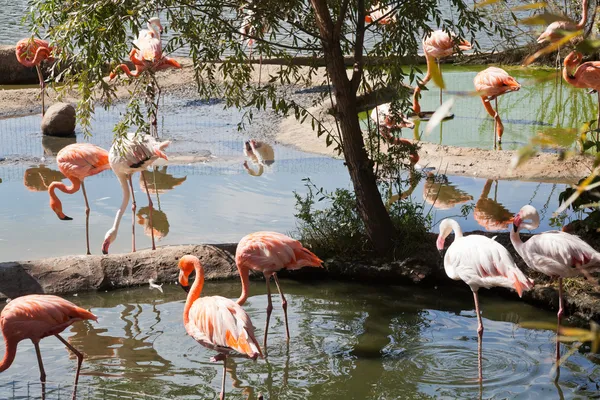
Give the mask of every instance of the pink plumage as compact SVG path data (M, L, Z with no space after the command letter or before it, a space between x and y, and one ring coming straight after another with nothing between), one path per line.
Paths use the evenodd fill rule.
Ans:
M321 267L323 261L308 249L304 248L300 242L280 233L263 231L250 234L241 239L236 249L236 264L242 281L242 293L237 303L243 306L249 295L249 271L252 270L263 273L266 279L268 304L267 309L267 315L263 345L265 352L267 340L269 321L272 308L270 285L270 278L273 277L281 297L284 313L287 341L290 337L287 313L287 301L280 287L276 273L282 269L295 270L307 266Z

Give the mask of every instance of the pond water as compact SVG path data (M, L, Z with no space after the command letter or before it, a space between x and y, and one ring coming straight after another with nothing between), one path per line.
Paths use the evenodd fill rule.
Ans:
M174 140L167 153L190 153L209 157L205 163L164 165L156 168L148 177L155 207L155 232L160 244L236 242L247 233L259 230L293 231L296 227L294 190L303 195L307 192L302 179L309 178L319 187L331 190L341 187L351 188L348 173L342 161L320 156L273 144L274 163L265 167L262 176L250 176L242 166L245 159L242 149L247 136L237 131L240 113L223 109L223 104L168 98L161 108L161 136ZM83 253L85 246L85 214L82 194L66 195L59 193L65 211L74 221L60 221L48 206L47 186L53 181L62 179L55 162L55 154L69 143L86 141L80 132L76 138L62 139L43 137L39 131L39 115L0 120L0 156L16 162L0 167L0 194L4 202L0 214L0 261L7 261ZM510 218L525 204L533 204L542 214L541 230L548 230L552 212L557 208L558 194L566 188L565 184L489 180L467 177L442 176L420 180L415 187L405 189L414 201L423 205L423 211L432 214L434 224L449 216L460 216L462 207L469 206L468 217L458 219L465 230L485 229L495 231L507 229ZM121 202L121 188L112 171L106 171L85 181L91 208L90 225L91 252L98 254L106 232L112 225L115 213ZM137 246L141 248L150 247L149 236L147 199L138 174L134 178L134 188L138 205L136 220ZM92 142L106 148L111 145L113 128L122 106L108 112L98 108L94 124ZM119 236L111 247L112 252L130 252L130 236L131 213L128 209L124 215ZM250 162L250 166L257 172L257 166Z
M485 329L483 343L483 386L477 384L477 324L470 292L453 289L438 290L396 286L370 286L351 283L320 282L302 283L286 280L281 283L288 297L291 339L286 347L284 324L278 296L274 296L274 307L269 334L268 359L255 361L234 359L228 363L227 398L255 399L260 392L268 399L343 399L506 398L517 399L588 398L596 396L600 373L597 356L575 353L561 369L561 379L556 387L550 374L555 349L553 332L522 329L516 323L524 321L555 321L555 315L512 299L498 298L482 290L482 306ZM64 332L70 343L87 355L82 366L80 399L144 398L141 393L162 398L216 398L220 389L222 364L208 362L213 354L186 335L182 322L185 294L178 286L166 284L164 295L147 287L103 293L80 294L68 299L96 313L99 323L79 322ZM0 398L20 399L39 398L38 369L34 348L29 340L20 343L14 365L0 375ZM54 389L49 399L69 398L76 362L56 338L46 338L40 344L50 389ZM251 296L245 307L257 329L257 338L262 342L266 303L265 285L262 281L251 284ZM204 295L220 295L235 299L240 293L239 282L207 282ZM60 398L57 384L62 386Z

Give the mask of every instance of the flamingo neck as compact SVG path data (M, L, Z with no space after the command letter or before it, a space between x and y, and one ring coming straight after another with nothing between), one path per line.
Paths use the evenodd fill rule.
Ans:
M127 181L127 174L117 174L117 177L120 183L122 191L123 197L121 205L117 212L112 228L109 230L109 234L113 235L116 237L122 217L129 202L130 197L130 193Z
M8 339L6 335L4 335L5 346L5 353L3 358L0 362L0 372L2 372L9 368L15 359L17 347L16 344L14 344ZM5 334L7 332L2 333Z
M576 29L579 30L583 29L587 20L588 14L588 0L583 0L582 3L582 14L581 19L577 25L576 24Z
M450 225L455 235L455 240L463 237L463 233L461 228L457 221L453 220L450 220Z
M156 29L155 25L150 23L147 24L149 30L152 31L152 32L156 38L160 40L161 38L160 30Z
M236 263L238 267L238 270L240 275L242 287L242 291L240 296L238 300L237 299L237 304L242 305L244 304L249 296L249 269L244 267L240 267L240 263Z
M187 325L189 321L189 312L194 302L199 298L203 288L204 280L204 274L201 266L199 260L195 260L194 264L196 275L196 277L188 294L183 314L183 319L184 325Z
M49 187L49 191L51 198L52 196L56 197L55 190L56 188L63 192L67 194L72 194L76 192L80 189L81 182L78 178L72 177L68 177L69 180L71 180L72 184L71 186L67 186L62 182L53 182Z

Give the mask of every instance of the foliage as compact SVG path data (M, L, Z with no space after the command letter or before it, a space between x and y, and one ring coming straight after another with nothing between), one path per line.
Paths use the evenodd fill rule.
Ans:
M294 191L296 202L296 212L298 235L303 244L324 257L336 256L341 257L363 256L374 252L373 247L367 239L364 225L357 211L355 194L351 191L339 188L330 192L316 186L308 177L304 179L307 191L304 196ZM400 238L404 238L401 249L399 239L396 243L401 252L395 252L396 256L406 255L406 250L410 251L415 244L424 242L431 222L429 218L424 216L422 205L406 201L392 203L389 209L390 215Z

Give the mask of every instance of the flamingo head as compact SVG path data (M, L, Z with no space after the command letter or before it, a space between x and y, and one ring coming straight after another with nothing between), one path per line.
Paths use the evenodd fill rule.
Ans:
M196 280L200 279L200 283L204 281L204 271L197 256L189 255L184 255L179 261L178 266L180 270L178 279L180 284L185 291L188 292L190 287L188 279L189 275L195 270L197 275Z
M157 17L153 17L148 20L148 29L152 31L156 29L161 35L163 32L163 28L161 24L160 19Z
M445 219L441 222L440 227L440 232L437 239L436 244L437 248L440 253L442 253L444 249L445 240L447 236L449 236L453 229L451 223L452 219Z
M513 229L515 233L519 231L519 229L523 228L531 230L536 229L539 225L540 220L539 215L537 211L533 206L529 205L524 205L520 210L515 216L513 220ZM523 222L528 220L532 223Z
M117 234L117 230L113 228L106 233L104 241L102 245L102 254L106 255L107 254L108 254L109 247L116 238Z
M60 200L55 196L51 196L50 199L50 205L51 209L55 212L59 219L65 221L72 220L73 218L67 216L63 213L62 208L62 204Z
M472 44L468 41L464 39L460 38L458 48L462 51L467 51L472 49Z
M583 60L583 54L577 51L573 51L568 55L567 56L564 61L565 70L569 77L574 77L576 70L579 65Z

